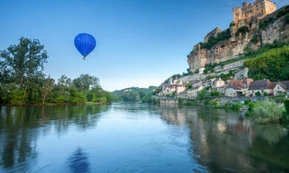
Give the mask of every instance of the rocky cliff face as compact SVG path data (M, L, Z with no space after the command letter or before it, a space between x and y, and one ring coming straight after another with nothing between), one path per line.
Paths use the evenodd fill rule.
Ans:
M236 24L231 25L230 30L231 34L231 38L226 40L219 41L210 48L202 48L201 44L195 45L193 49L189 55L187 60L191 71L194 72L199 68L203 68L206 64L210 64L217 63L231 59L237 58L241 55L245 53L246 47L251 49L256 50L260 48L262 44L270 44L275 41L282 41L280 40L289 41L289 26L286 21L284 16L278 17L278 12L283 9L287 8L289 12L289 6L287 6L282 8L260 20L253 20L248 23L244 22ZM259 28L259 23L269 21L266 27ZM250 30L243 32L237 32L244 26ZM258 39L257 43L252 43L251 40L254 37Z

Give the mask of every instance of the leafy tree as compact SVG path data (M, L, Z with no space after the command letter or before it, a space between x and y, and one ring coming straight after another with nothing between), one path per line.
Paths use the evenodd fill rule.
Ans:
M43 96L42 101L42 105L44 105L47 98L54 88L55 87L54 82L54 80L49 77L51 76L48 76L47 80L46 78L44 84L42 88L42 98Z
M41 100L41 92L39 88L39 84L43 83L43 73L42 75L43 68L43 64L47 62L48 57L47 53L44 49L44 46L40 44L39 40L35 39L33 40L22 37L18 45L12 45L5 50L0 51L0 77L4 82L8 83L13 83L17 84L17 88L13 88L16 90L11 91L10 96L17 97L17 103L21 104L28 103L33 103ZM24 99L21 101L18 99ZM23 94L23 96L20 95Z
M204 100L209 98L209 97L205 89L201 89L203 90L197 92L197 99L200 100Z
M220 94L218 91L211 91L210 95L213 96L217 97L221 95Z
M90 89L90 88L94 88L98 86L99 86L99 79L97 77L91 76L87 74L81 74L83 75L79 75L81 76L73 80L73 85L80 91L86 91Z

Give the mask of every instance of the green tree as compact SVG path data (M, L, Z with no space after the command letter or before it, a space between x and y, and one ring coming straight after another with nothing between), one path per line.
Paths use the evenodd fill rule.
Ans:
M97 77L91 76L87 74L81 74L80 77L77 78L73 80L73 85L80 91L86 91L92 88L94 88L98 86L99 86L99 79Z
M205 89L201 89L203 90L197 92L197 99L200 100L204 100L209 98L209 97Z
M44 46L40 44L39 40L35 39L33 40L22 37L18 45L12 45L5 50L0 51L0 68L1 73L0 74L0 78L8 78L3 81L7 82L14 83L18 86L12 95L16 94L18 98L22 98L21 104L26 103L33 103L41 100L41 91L39 86L43 81L43 76L44 76L42 72L44 67L43 64L47 62L48 57L47 53L44 49ZM23 94L23 96L17 95L19 94ZM17 99L17 102L20 103L21 102Z
M55 87L54 83L54 79L51 79L49 75L47 79L46 78L44 84L42 88L42 105L44 105L47 98L54 88Z

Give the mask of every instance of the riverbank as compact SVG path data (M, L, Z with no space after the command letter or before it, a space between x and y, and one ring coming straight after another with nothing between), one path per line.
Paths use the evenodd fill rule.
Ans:
M191 100L179 98L178 99L174 98L161 98L159 102L162 105L167 105L165 104L172 105L187 106L200 107L198 106L212 107L218 109L224 109L244 112L248 116L252 119L257 123L264 124L269 123L267 124L278 123L289 123L289 117L288 108L286 111L286 104L280 103L275 102L277 101L271 100L265 100L259 101L247 99L241 102L236 102L228 101L224 104L220 104L220 103L224 103L222 100L221 102L219 98L208 98L200 100Z
M74 106L89 105L101 105L112 104L110 103L102 103L90 102L87 102L83 103L79 103L75 104L69 103L45 103L44 105L42 104L0 104L0 106Z

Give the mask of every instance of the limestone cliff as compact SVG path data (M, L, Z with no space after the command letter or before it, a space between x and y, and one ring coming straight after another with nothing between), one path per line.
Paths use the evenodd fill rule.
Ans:
M270 44L276 41L289 41L289 28L288 21L289 19L285 20L286 16L289 16L289 6L286 6L261 19L252 17L251 20L241 21L235 22L230 25L230 37L226 39L222 39L217 36L212 36L211 39L212 44L210 45L206 42L210 42L210 38L205 37L205 42L195 45L193 49L189 55L187 60L191 71L194 72L199 68L203 68L206 64L210 64L217 63L231 59L237 58L241 55L245 53L248 48L255 50L259 49L263 44ZM286 14L280 15L283 11ZM223 32L218 31L219 35Z

